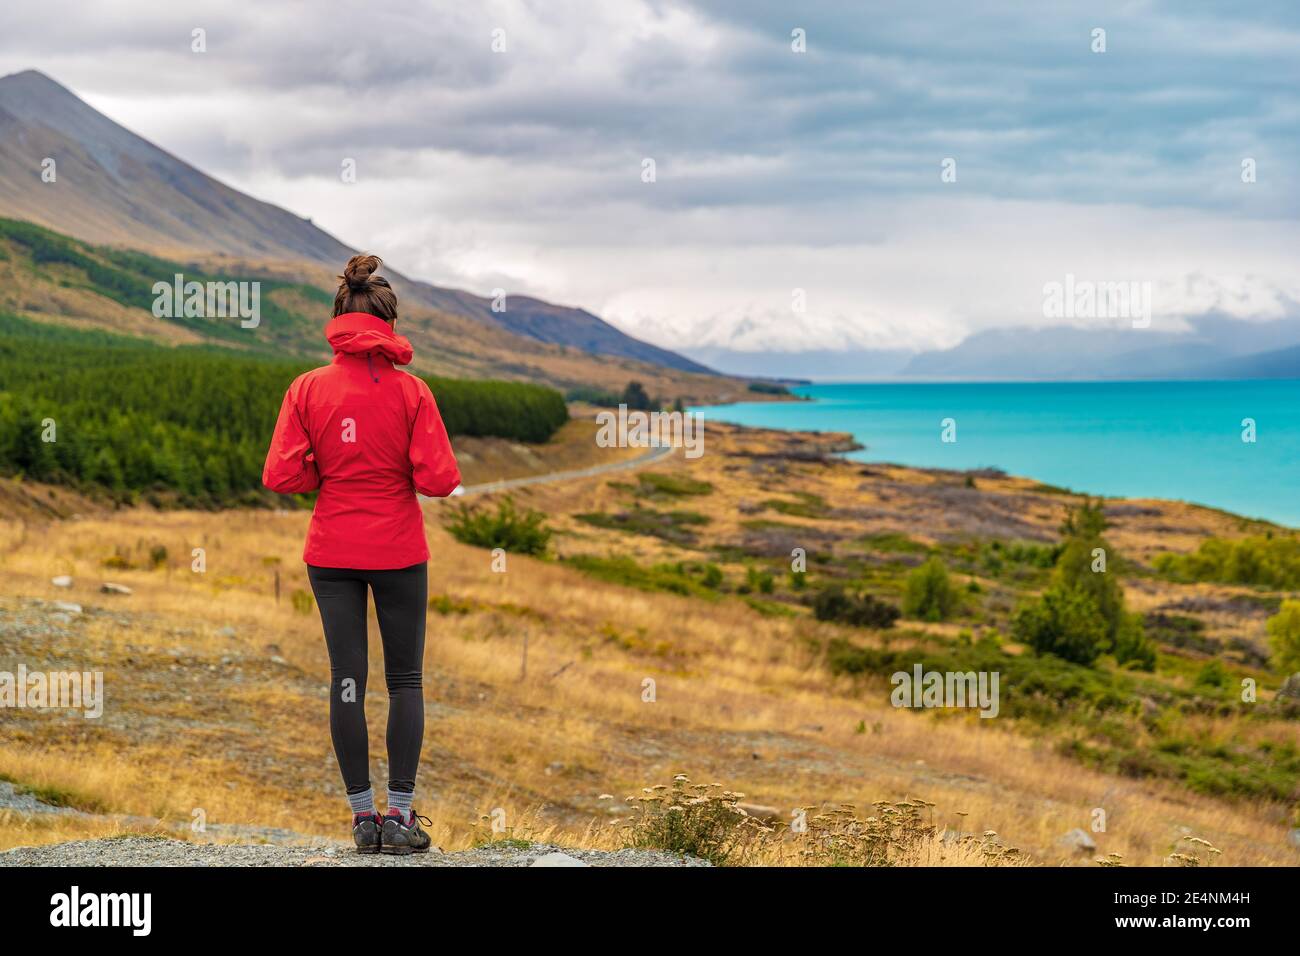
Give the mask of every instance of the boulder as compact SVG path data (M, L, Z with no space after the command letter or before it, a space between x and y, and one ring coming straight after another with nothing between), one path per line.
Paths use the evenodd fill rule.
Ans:
M1075 828L1063 835L1057 843L1077 853L1084 854L1090 854L1096 850L1096 844L1090 834L1079 828Z

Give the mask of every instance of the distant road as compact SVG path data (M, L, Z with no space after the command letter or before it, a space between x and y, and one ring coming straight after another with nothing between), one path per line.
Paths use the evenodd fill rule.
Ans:
M634 458L580 469L548 473L462 487L463 494L468 495L503 491L525 486L554 483L591 477L603 474L632 469L655 462L671 455L674 450L674 446L661 446L649 450L645 453Z

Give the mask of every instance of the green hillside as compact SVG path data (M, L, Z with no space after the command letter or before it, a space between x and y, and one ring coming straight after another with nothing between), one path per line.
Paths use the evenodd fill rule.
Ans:
M160 322L168 322L191 330L208 339L249 350L282 355L286 352L316 355L324 351L320 333L322 315L328 315L333 298L317 287L251 275L212 275L192 266L137 252L88 244L27 222L0 218L0 260L7 261L16 254L33 272L33 279L65 287L85 289L129 307L153 313L155 299L154 286L160 282L171 284L178 273L188 282L210 283L258 282L260 314L256 328L242 328L237 317L220 318L175 316L158 318ZM297 311L283 304L286 300L312 307L310 313Z

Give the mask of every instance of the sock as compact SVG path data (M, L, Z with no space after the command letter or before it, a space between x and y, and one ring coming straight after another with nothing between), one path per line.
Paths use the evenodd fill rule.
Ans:
M348 794L348 800L354 815L365 815L374 814L375 810L373 788L368 788L360 793Z
M410 824L412 815L413 792L396 791L389 787L387 793L388 807L390 811L395 809L401 812L403 824Z

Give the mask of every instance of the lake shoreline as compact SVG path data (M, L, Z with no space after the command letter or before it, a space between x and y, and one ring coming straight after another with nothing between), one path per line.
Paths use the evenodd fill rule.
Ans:
M801 403L734 403L690 407L691 411L720 422L789 431L845 434L864 447L842 453L853 462L958 472L999 471L1082 495L1176 501L1291 530L1300 525L1300 508L1285 491L1300 462L1300 427L1291 424L1286 409L1300 398L1300 382L1293 380L1202 381L1005 383L830 383L799 387Z

